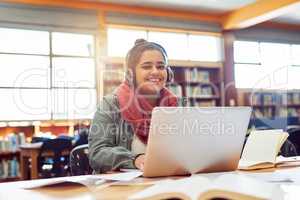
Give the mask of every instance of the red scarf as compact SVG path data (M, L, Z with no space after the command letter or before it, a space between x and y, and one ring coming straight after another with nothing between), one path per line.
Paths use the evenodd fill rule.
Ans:
M117 89L117 96L119 103L122 117L126 121L133 125L134 132L139 139L145 144L147 144L148 137L151 117L151 114L154 107L148 102L146 98L141 95L135 94L135 91L129 86L127 82L123 82ZM158 106L170 107L178 105L178 100L176 96L170 91L164 87L160 92L160 97L158 100Z

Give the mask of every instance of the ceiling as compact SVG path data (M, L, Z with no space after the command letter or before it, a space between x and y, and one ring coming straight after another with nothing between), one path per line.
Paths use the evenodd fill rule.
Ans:
M188 11L196 11L215 14L219 14L235 10L252 3L256 2L256 0L80 0L83 1L101 2L110 3L122 4L126 5L150 7L181 10ZM286 14L272 20L272 21L300 25L300 5L298 6L294 6L292 11L288 14Z
M293 8L292 12L289 13L281 16L273 20L273 21L285 23L291 24L295 24L300 25L300 4L298 5Z
M255 2L255 0L83 0L86 1L100 2L113 3L138 6L146 6L158 8L163 8L180 10L191 11L204 11L210 13L222 13L236 9L237 9L251 3Z

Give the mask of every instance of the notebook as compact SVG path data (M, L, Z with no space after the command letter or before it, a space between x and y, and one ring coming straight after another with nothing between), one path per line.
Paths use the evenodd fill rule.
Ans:
M241 159L240 159L238 168L244 170L252 170L257 169L270 168L275 167L276 163L277 163L276 159L281 147L288 137L288 133L281 130L261 130L259 131L252 131L249 136L244 148ZM282 158L281 160L280 162L282 162Z
M217 198L236 200L248 200L275 199L274 196L278 199L278 197L283 195L283 194L276 185L258 180L244 175L234 174L224 174L213 180L199 175L186 178L178 180L171 180L159 183L133 195L128 198L130 200L148 200L171 199L196 200L202 200Z
M144 177L168 176L193 174L203 172L215 172L236 170L237 168L245 138L248 125L250 119L251 107L157 107L153 109L151 121L143 174Z

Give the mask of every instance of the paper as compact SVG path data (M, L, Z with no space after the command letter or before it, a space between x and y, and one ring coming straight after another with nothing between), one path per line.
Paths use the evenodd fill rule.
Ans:
M81 184L88 187L97 186L102 184L106 182L107 181L130 181L142 175L142 171L136 171L134 172L115 173L113 174L94 175L74 176L66 177L52 178L35 180L31 181L27 181L22 187L22 188L27 189L31 189L40 187L53 185L63 183L76 183Z
M293 168L281 170L277 172L275 172L280 174L281 174L281 175L289 178L293 183L293 184L300 185L300 167L296 167L298 168Z
M40 187L53 185L63 183L76 183L81 184L88 187L105 183L105 181L98 178L94 178L93 175L86 175L84 176L77 176L65 177L53 178L43 179L28 181L22 187L22 188L27 189L32 189Z
M276 163L291 162L299 162L300 160L300 156L288 157L278 156L276 159Z
M144 173L141 171L134 171L132 172L115 173L111 174L95 175L94 176L100 179L106 180L121 181L129 181L134 179L142 175Z
M290 177L285 174L278 172L263 172L259 173L243 173L244 175L249 176L256 179L266 182L277 183L293 183L293 181Z

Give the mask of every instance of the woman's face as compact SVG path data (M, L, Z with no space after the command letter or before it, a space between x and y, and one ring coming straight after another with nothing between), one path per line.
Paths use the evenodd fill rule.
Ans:
M137 63L136 70L136 80L137 88L141 93L146 94L157 94L165 85L167 78L166 62L164 59L163 55L159 51L155 50L147 50L142 53L142 54L138 64Z

